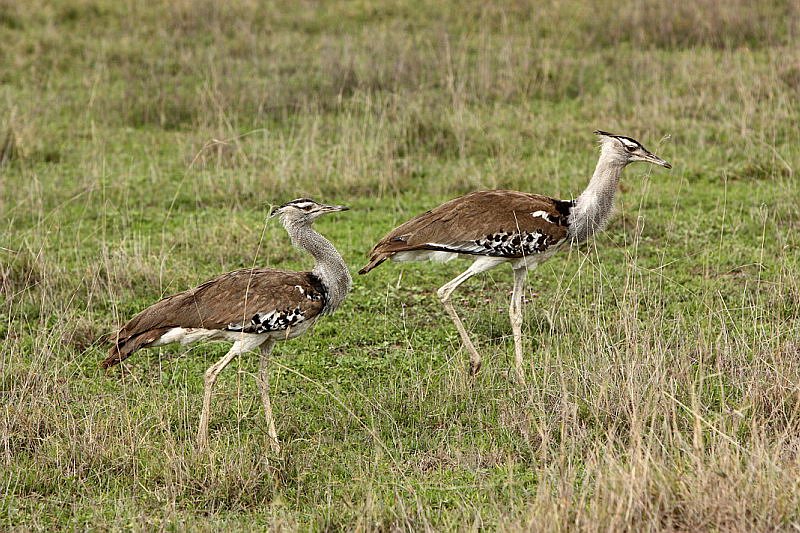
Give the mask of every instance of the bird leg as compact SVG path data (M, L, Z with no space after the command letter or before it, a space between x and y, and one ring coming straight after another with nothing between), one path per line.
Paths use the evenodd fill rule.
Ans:
M261 396L265 414L270 440L270 446L273 452L277 454L281 452L269 396L268 365L270 354L275 343L275 339L270 338L261 345L261 353L259 371L256 379Z
M474 376L480 369L482 363L480 354L476 349L469 336L452 303L449 300L441 299L446 311L454 323L461 337L462 341L470 354L470 374Z
M252 339L242 338L234 343L226 355L206 370L204 377L204 394L203 403L197 437L197 443L199 448L203 449L207 446L208 440L208 432L210 413L210 405L213 387L218 375L236 356L257 346Z
M495 267L497 263L493 261L487 261L479 259L474 262L468 269L452 280L438 289L437 294L441 301L447 313L454 323L461 337L463 343L470 354L470 371L473 376L478 372L481 366L481 357L470 338L450 299L452 294L458 286L471 277L477 274Z
M525 380L523 368L523 343L522 330L523 318L522 305L523 295L527 272L526 268L513 269L514 275L514 285L509 310L509 314L514 338L515 358L515 369L518 380L520 384L525 384Z

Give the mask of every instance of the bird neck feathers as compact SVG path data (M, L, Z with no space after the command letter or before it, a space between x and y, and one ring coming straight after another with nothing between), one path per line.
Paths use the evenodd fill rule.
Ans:
M332 244L309 225L286 223L286 229L294 245L299 248L306 251L313 256L316 262L312 274L318 278L324 287L326 295L324 313L331 313L343 302L351 287L352 281L348 268L340 254Z
M595 233L604 229L610 218L619 180L627 161L606 145L602 146L600 157L593 175L587 187L577 199L570 215L570 233L573 239L578 242L584 241Z

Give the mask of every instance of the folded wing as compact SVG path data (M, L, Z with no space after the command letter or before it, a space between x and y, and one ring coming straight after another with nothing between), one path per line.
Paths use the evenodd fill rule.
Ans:
M509 258L519 258L543 252L567 239L569 212L574 203L537 195L514 191L492 190L472 193L447 202L400 225L377 243L370 253L370 262L359 273L365 273L398 253L425 250Z
M258 268L239 270L224 274L189 290L164 298L135 316L111 339L114 344L102 366L107 367L119 362L137 350L154 342L172 328L195 328L252 333L262 333L285 330L319 315L324 307L325 292L319 280L309 272L289 272L271 269Z

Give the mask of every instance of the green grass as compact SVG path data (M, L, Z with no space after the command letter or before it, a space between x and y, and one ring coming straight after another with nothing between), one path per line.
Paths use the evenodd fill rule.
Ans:
M798 253L800 138L798 11L793 2L698 1L669 8L656 1L584 3L572 0L541 3L333 2L132 2L81 0L0 2L0 274L0 529L205 529L518 530L789 529L800 524L800 257ZM120 369L102 373L103 336L149 303L227 270L256 264L300 269L311 263L266 216L269 205L306 195L354 209L317 222L356 272L372 244L394 225L461 193L505 186L569 199L584 188L597 157L593 128L629 134L675 165L671 172L633 165L624 174L618 210L608 230L587 245L561 253L532 274L525 322L528 386L517 386L509 376L514 352L507 310L512 274L503 268L469 281L454 297L485 361L474 381L457 335L434 293L468 264L387 264L361 278L343 307L304 337L278 345L272 369L273 403L284 450L270 454L254 376L257 357L240 357L221 375L212 405L211 446L205 454L194 449L204 370L227 349L217 344L140 352Z

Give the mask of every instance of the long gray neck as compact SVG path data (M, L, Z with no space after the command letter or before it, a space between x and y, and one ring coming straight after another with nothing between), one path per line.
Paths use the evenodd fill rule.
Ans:
M569 229L570 235L574 241L583 242L595 233L604 229L611 215L618 184L622 171L628 162L604 147L602 151L594 173L587 187L577 199L575 205L570 212L569 223Z
M319 278L326 291L326 301L323 313L333 312L343 302L351 287L352 281L349 271L342 257L336 249L330 242L317 232L308 223L298 224L287 223L286 228L294 245L310 253L314 258L316 263L312 273Z

